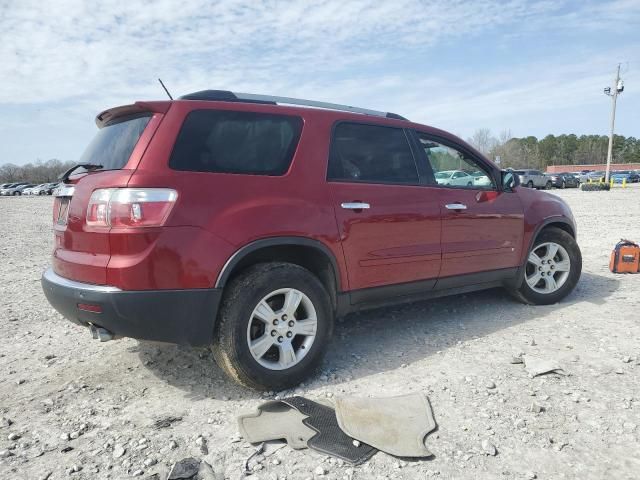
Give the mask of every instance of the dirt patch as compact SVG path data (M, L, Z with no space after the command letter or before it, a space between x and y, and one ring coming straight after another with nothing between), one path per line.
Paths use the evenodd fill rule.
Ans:
M578 222L578 239L583 253L584 273L575 293L558 305L534 307L517 304L500 289L354 315L340 322L322 372L301 388L279 394L303 393L311 399L347 394L362 396L424 392L430 399L439 429L427 438L432 460L409 462L379 453L363 466L352 467L307 450L280 449L267 458L259 456L254 478L380 479L385 478L581 478L638 478L640 461L640 275L613 275L607 269L610 250L621 237L640 240L640 187L635 185L606 192L553 191L569 201ZM188 456L204 460L233 480L240 477L245 459L256 450L239 439L235 416L276 395L259 394L232 384L218 369L208 351L126 340L101 344L91 340L89 332L62 319L45 301L38 279L49 261L52 242L50 197L0 198L0 262L0 439L0 478L86 479L139 477L164 479L175 462ZM557 362L565 375L546 374L531 378L518 358L524 354Z

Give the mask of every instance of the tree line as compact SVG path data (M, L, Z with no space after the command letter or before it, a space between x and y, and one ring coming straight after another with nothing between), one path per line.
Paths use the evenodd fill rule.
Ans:
M565 134L556 136L548 135L541 139L531 136L519 138L512 137L509 130L501 132L496 138L489 129L479 129L467 141L490 158L494 159L499 155L502 168L527 168L545 170L548 165L590 165L606 163L609 136L597 135L585 135ZM612 163L640 163L640 139L618 135L614 135L612 158Z
M12 183L21 181L35 183L33 184L56 182L59 176L74 165L76 162L68 161L64 162L57 159L51 159L46 161L39 160L35 162L22 165L16 165L12 163L7 163L0 166L0 183Z

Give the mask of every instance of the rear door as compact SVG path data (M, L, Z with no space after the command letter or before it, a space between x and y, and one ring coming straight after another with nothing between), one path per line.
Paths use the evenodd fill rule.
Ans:
M348 273L350 290L356 290L400 284L405 284L389 295L405 295L432 288L440 270L440 212L437 189L422 184L407 131L401 128L346 122L341 122L334 127L328 172L328 178ZM352 292L352 302L368 299L366 292Z
M497 171L486 162L461 145L455 145L452 141L416 131L426 165L436 174L440 171L454 169L476 175L476 181L471 184L438 185L442 223L442 264L437 288L447 288L466 284L471 280L459 277L468 274L484 273L519 266L524 230L523 208L517 195L499 190L496 184ZM477 275L478 283L482 283L483 275Z

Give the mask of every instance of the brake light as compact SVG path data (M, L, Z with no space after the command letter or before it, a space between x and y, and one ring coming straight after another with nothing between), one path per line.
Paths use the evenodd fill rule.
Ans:
M171 189L155 188L111 188L96 190L92 193L87 210L86 222L88 226L120 228L133 227L151 227L163 225L177 199L177 192Z

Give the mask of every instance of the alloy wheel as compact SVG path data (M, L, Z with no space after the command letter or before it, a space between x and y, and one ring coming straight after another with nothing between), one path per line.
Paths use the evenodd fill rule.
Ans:
M539 245L534 248L529 255L525 275L525 279L529 287L537 293L546 294L550 294L560 289L568 279L571 267L571 263L570 258L565 248L558 244L553 242L547 242Z
M283 288L274 291L265 296L253 310L247 329L247 341L252 357L262 366L271 370L282 370L290 368L297 364L306 356L315 340L318 322L316 311L309 297L302 292L292 288Z

